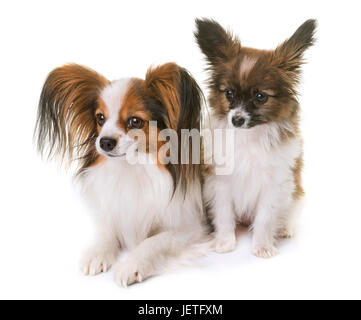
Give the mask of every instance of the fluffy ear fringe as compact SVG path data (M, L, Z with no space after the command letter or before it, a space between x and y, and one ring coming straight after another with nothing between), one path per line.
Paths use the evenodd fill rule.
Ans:
M204 99L202 92L197 83L187 70L178 66L174 63L168 63L158 67L149 69L146 76L145 84L149 94L159 101L163 107L167 110L165 121L167 128L173 129L177 131L179 146L179 154L178 164L169 164L167 168L173 177L174 185L174 192L179 185L184 192L186 192L188 183L199 175L199 164L192 164L192 141L190 141L189 150L185 150L186 146L181 145L181 137L182 129L189 129L187 130L197 129L200 133L201 111L201 106ZM188 164L181 164L181 155L185 153L189 156Z
M278 67L284 70L289 73L292 78L298 79L300 72L300 67L304 64L303 55L305 51L315 43L315 34L317 26L317 20L310 19L303 23L290 38L277 47L274 53L273 58L273 63Z
M43 87L40 98L36 126L34 136L37 143L37 148L40 153L50 158L58 156L63 163L64 158L69 163L76 157L79 162L80 171L92 163L96 158L94 143L96 136L96 124L93 116L97 106L97 99L102 88L110 82L102 76L89 68L75 64L68 64L53 70L48 76Z
M230 31L226 31L220 24L213 20L204 18L205 19L196 19L196 30L194 34L196 40L201 50L205 55L210 65L214 65L225 62L238 54L240 50L241 44L238 38L231 33Z
M172 63L168 63L154 68L149 68L146 75L145 83L145 87L149 95L153 97L163 105L167 110L168 116L165 120L166 127L176 130L178 129L178 121L180 113L180 99L178 90L179 76L179 68L176 64Z

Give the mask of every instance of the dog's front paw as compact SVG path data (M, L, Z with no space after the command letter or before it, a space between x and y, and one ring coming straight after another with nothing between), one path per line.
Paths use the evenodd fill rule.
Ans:
M95 249L91 249L86 251L83 256L80 263L80 268L84 275L88 275L93 276L98 274L102 272L107 272L116 260L117 256L113 252L101 251Z
M253 254L258 257L261 258L270 258L276 255L277 251L277 249L273 246L263 246L255 245L253 248Z
M214 250L218 253L227 253L232 251L235 250L236 246L236 239L235 234L229 234L229 235L221 237L219 237L217 236L214 242Z
M277 238L281 239L284 238L290 238L294 237L294 234L295 232L289 228L284 227L284 228L279 229L277 233Z
M121 261L116 264L114 270L114 279L116 283L120 286L125 288L133 284L138 282L142 282L144 280L144 276L143 271L142 273L138 264L135 260L131 259L127 259L127 260L123 262Z

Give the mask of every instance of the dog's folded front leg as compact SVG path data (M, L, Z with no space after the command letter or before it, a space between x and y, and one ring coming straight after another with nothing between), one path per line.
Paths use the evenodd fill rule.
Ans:
M170 259L180 254L190 241L184 233L168 231L157 234L142 241L128 256L125 261L120 261L116 264L114 274L116 283L122 287L126 287L136 282L140 282L161 272L168 264Z
M118 240L114 233L109 230L106 227L103 231L103 229L98 230L98 232L95 243L87 250L85 252L80 263L81 271L86 275L94 275L98 274L102 272L107 272L109 269L116 261L120 252L120 245Z

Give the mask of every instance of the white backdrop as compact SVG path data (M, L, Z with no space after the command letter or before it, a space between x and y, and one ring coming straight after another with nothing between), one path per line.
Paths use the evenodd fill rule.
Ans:
M0 8L1 163L0 168L1 207L0 212L0 298L49 298L182 299L319 298L361 298L361 242L360 169L361 105L358 96L360 89L360 23L358 1L304 1L300 2L282 1L114 1L1 1ZM193 39L194 17L210 17L231 28L238 34L245 45L263 48L272 48L292 34L301 23L310 18L317 18L319 22L318 43L306 53L310 64L305 65L301 98L306 165L304 176L308 200L301 222L302 226L297 239L281 241L278 256L270 260L262 260L251 255L249 233L242 231L236 252L224 255L211 254L206 260L203 268L188 269L157 277L128 289L118 288L112 280L112 273L89 278L83 276L78 269L78 261L82 250L88 243L91 236L91 222L72 186L71 175L55 165L43 162L34 151L32 137L39 95L47 73L57 66L67 62L74 62L86 65L113 79L128 76L143 77L149 65L173 61L189 69L201 85L205 88L204 60Z

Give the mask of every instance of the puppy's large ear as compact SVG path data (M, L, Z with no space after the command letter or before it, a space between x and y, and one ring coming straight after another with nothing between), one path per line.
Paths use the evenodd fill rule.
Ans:
M76 64L69 64L55 69L48 76L43 87L40 99L35 134L38 149L41 154L45 153L50 157L59 155L62 159L67 158L71 161L75 155L80 158L80 165L82 169L87 166L95 159L95 141L97 130L94 113L97 107L97 101L101 89L110 82L99 74L92 70Z
M212 65L216 65L216 64L225 62L238 54L240 50L240 42L237 37L233 36L230 32L228 32L219 24L215 21L210 19L196 19L196 30L194 34L197 42L200 48L205 55L208 61Z
M163 110L158 110L157 114L164 114L165 119L163 121L168 129L172 129L176 131L178 138L178 164L170 164L166 167L172 175L175 189L179 184L185 193L188 182L196 177L199 171L199 164L192 164L192 148L193 140L187 145L182 145L181 142L182 129L186 129L190 130L195 129L200 130L201 106L203 95L200 88L197 83L187 70L173 63L168 63L155 68L149 69L146 76L145 85L148 94L161 103ZM186 163L183 163L185 153L187 157Z
M317 25L317 21L310 19L303 23L290 38L277 47L273 55L273 63L278 67L286 71L292 77L298 78L300 71L300 66L304 63L303 56L304 52L310 47L314 44L315 40L314 36L316 29Z

